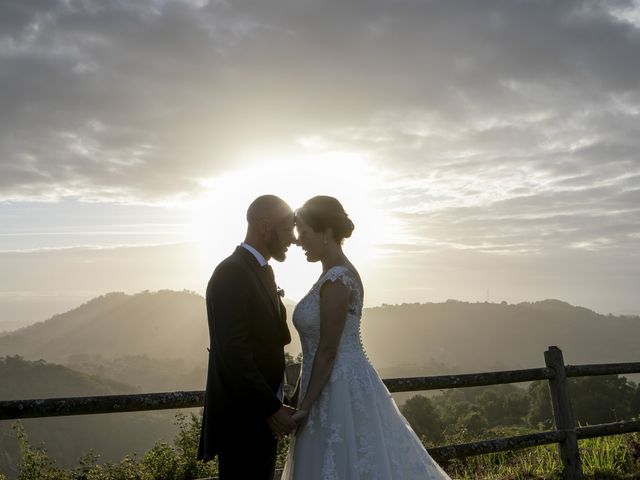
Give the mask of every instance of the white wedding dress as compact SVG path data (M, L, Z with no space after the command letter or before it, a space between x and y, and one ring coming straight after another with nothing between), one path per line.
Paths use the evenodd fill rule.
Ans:
M342 281L352 292L348 315L330 378L310 410L305 424L291 439L290 447L282 480L414 480L449 479L448 475L431 458L415 433L398 409L390 394L365 354L361 339L360 328L363 300L359 283L345 266L337 266L330 269L316 282L308 293L297 305L293 314L293 322L301 338L303 357L300 391L300 400L304 397L308 385L313 361L320 337L320 289L325 282Z

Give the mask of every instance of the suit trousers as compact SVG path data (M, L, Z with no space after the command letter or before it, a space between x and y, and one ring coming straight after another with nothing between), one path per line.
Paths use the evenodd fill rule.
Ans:
M234 429L228 429L221 442L218 454L219 480L272 480L274 475L277 449L277 440L273 435L265 420L263 428L253 426L249 428L238 427Z

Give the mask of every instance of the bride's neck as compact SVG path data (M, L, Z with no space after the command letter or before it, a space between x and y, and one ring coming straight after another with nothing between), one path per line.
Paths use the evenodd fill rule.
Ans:
M345 262L345 256L340 246L336 244L335 248L328 249L324 256L321 259L323 269L323 273L335 266L339 265L343 265Z

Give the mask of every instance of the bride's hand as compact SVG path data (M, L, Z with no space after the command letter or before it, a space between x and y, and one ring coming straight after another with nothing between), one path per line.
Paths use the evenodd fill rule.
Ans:
M299 427L303 424L308 414L308 410L298 409L293 414L291 418L298 426Z

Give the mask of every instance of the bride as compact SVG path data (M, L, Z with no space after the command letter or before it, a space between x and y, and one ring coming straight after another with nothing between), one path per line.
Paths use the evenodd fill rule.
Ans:
M342 240L351 236L354 226L337 199L327 196L316 196L307 201L295 214L299 245L304 249L308 262L322 262L322 274L293 312L293 323L300 335L303 353L302 373L295 397L299 397L298 407L292 418L300 425L292 438L282 480L353 480L376 479L385 480L450 479L447 475L431 458L406 420L401 414L391 396L366 356L361 340L360 329L364 289L358 272L342 251Z

